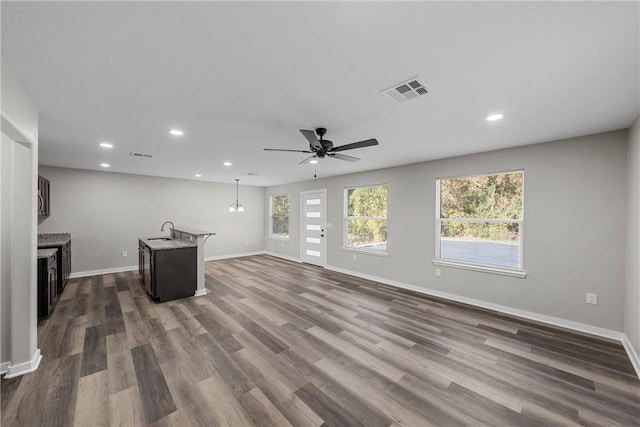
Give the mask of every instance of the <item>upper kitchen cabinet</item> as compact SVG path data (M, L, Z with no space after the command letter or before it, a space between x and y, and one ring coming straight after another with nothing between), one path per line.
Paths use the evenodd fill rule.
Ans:
M40 223L50 216L50 184L48 180L42 176L38 176L37 208L38 210L38 223Z

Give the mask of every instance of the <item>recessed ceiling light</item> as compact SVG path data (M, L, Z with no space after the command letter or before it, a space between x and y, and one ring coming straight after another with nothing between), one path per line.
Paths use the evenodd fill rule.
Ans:
M194 176L199 178L202 177L202 174L195 174Z
M101 163L100 166L104 168L109 168L110 166L110 164L106 163Z
M171 135L178 136L183 136L184 134L184 132L178 129L172 129L169 131Z
M108 142L100 142L99 145L100 147L105 148L113 148L113 144L112 144Z
M498 114L493 114L488 116L486 119L488 121L495 121L499 120L503 118L503 114L497 113Z
M314 159L309 162L312 164L317 164L318 162L318 160Z
M223 165L226 166L230 166L233 164L230 162L224 162Z

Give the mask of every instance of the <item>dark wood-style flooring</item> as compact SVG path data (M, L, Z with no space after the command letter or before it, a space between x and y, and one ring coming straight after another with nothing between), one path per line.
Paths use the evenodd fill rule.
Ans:
M640 425L640 383L621 345L494 314L310 266L266 256L255 256L206 263L206 296L155 304L144 293L135 271L70 280L52 317L38 327L39 346L44 357L37 372L2 382L2 426L147 426L289 426L351 425L460 426Z

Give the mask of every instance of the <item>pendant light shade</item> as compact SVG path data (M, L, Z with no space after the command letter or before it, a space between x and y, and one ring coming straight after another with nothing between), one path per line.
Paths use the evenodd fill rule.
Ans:
M234 204L233 202L229 208L229 212L244 212L244 207L239 202L238 195L239 179L235 178L236 184L236 200Z

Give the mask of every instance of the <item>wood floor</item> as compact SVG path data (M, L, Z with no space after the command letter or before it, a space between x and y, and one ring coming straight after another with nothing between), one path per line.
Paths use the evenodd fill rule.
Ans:
M2 427L38 425L65 426L117 425L126 426L289 426L351 425L460 426L640 425L640 384L621 345L553 329L430 298L372 282L268 256L255 256L206 263L208 295L155 305L143 291L135 271L70 280L53 316L38 328L39 347L45 356L37 372L2 382Z

